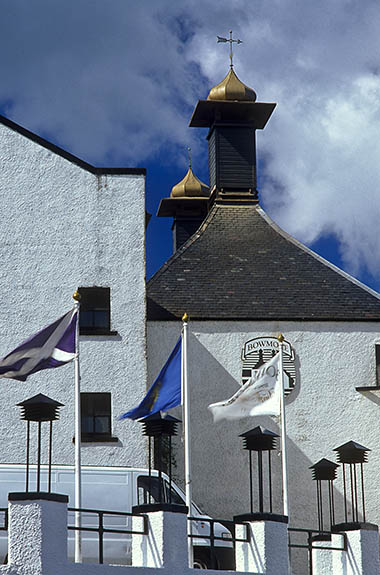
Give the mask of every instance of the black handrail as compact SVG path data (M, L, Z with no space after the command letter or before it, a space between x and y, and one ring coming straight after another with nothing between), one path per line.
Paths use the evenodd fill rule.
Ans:
M289 549L295 548L304 549L308 549L308 557L309 575L313 575L313 562L312 551L316 549L321 549L331 551L347 551L347 537L345 533L333 533L330 531L322 531L304 528L294 528L288 527L288 545ZM315 544L317 540L316 537L320 536L325 537L331 537L331 535L335 535L337 534L342 535L343 539L343 547L329 547L319 546ZM291 543L290 536L291 532L294 532L307 534L307 544L301 544Z
M79 531L96 532L99 534L98 540L99 558L99 563L103 565L104 559L103 553L104 549L104 533L134 534L143 535L148 535L148 515L129 512L108 511L96 509L78 508L70 508L67 509L71 512L92 513L98 516L98 527L87 527L83 526L77 527L74 525L68 525L69 530ZM143 519L143 527L142 531L136 530L131 528L119 529L104 527L104 515L110 516L133 517L139 517Z
M215 549L215 541L231 542L235 552L236 542L250 542L250 530L248 529L248 525L244 525L245 529L245 537L242 538L236 537L236 525L234 521L219 519L212 519L208 517L188 517L188 521L195 521L203 523L208 523L210 526L210 534L208 535L200 533L194 534L190 527L190 533L188 533L188 537L192 539L196 538L201 539L205 539L210 541L210 553L211 569L217 569L217 565ZM215 523L222 524L231 533L231 537L226 538L221 536L216 536L214 527Z

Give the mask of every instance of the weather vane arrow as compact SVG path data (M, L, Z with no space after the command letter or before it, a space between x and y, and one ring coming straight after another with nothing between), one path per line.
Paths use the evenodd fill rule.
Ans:
M229 39L223 37L217 36L217 42L220 43L229 43L230 45L230 67L233 68L233 54L232 45L233 43L240 44L243 42L239 39L233 39L232 34L232 29L229 33L230 35Z

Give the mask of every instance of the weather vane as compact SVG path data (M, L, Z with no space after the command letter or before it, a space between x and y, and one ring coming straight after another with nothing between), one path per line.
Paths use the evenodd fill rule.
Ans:
M239 44L243 42L239 39L233 39L232 36L232 30L230 30L229 35L230 33L230 38L228 39L223 37L217 36L217 42L220 43L229 43L230 45L230 64L231 70L233 67L233 55L232 44L235 43Z

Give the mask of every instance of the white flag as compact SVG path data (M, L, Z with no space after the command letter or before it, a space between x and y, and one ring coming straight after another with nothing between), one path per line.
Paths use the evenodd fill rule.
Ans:
M214 418L214 422L224 419L239 419L248 416L268 415L275 416L280 416L281 389L279 373L279 364L280 354L278 353L268 362L255 371L252 376L230 399L209 405L208 407L212 413Z

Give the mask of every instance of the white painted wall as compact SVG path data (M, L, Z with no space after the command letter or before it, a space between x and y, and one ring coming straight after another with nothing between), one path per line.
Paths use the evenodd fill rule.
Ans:
M380 465L380 396L375 393L358 393L355 386L375 385L375 342L380 342L380 327L377 323L314 322L190 322L189 355L191 395L193 499L208 513L214 517L226 518L249 511L248 453L242 450L240 434L260 424L278 433L279 428L275 421L268 417L247 418L238 422L224 421L214 424L207 404L229 398L238 389L241 376L241 351L244 343L249 339L262 336L277 336L281 331L295 349L298 384L286 401L289 463L289 491L290 525L301 527L317 527L315 487L309 467L323 457L336 461L334 448L352 439L371 449L368 464L364 465L368 521L379 524L380 520L380 501L378 495L378 472ZM180 333L180 322L148 322L148 380L152 381L167 358ZM338 470L336 501L336 521L343 521L343 508L341 470ZM277 476L274 482L274 489L280 496L280 457L275 454L273 467ZM182 445L178 442L176 476L183 477ZM281 502L277 496L274 510L281 513ZM180 411L172 411L180 417Z
M147 535L134 534L132 545L132 566L102 565L90 563L78 564L67 560L67 503L50 500L22 500L9 501L9 514L8 564L0 566L0 573L6 575L47 575L53 573L57 575L89 575L97 572L101 575L146 575L159 572L163 575L191 575L195 571L188 566L187 531L187 518L185 514L159 511L147 513ZM235 552L237 569L236 574L249 573L253 575L289 575L287 524L271 521L258 521L239 526L235 529L240 542L236 542ZM380 575L378 529L347 531L347 551L313 550L315 573L319 575ZM134 518L136 531L141 531L141 518ZM250 533L249 542L242 542L246 537L246 528ZM206 570L211 575L217 575L222 571Z
M249 542L236 542L236 550L235 554L237 571L258 573L268 575L289 575L288 532L288 527L286 523L270 521L258 521L236 526L237 537L243 539L246 537L245 532L246 527L250 533Z
M5 566L0 566L0 573L7 575L74 575L89 575L97 572L101 575L146 575L159 572L163 575L191 575L195 570L188 567L187 528L187 518L185 514L158 511L148 513L148 535L133 534L132 555L132 566L102 565L90 563L73 563L67 560L67 519L66 504L55 501L37 500L10 501L9 508L9 517L10 521L8 546L9 564ZM237 555L237 562L241 564L241 569L235 573L250 573L254 575L288 575L287 554L282 553L287 545L287 532L278 525L265 525L255 524L248 527L252 534L250 546L238 544ZM221 571L207 570L208 574L218 575ZM136 526L137 531L141 530L140 517Z
M0 235L0 296L2 303L0 318L0 357L8 353L24 339L65 313L73 304L72 293L79 286L109 286L111 290L111 329L117 330L118 336L80 337L82 392L112 392L113 434L121 440L117 444L83 445L83 464L145 466L144 444L137 424L117 421L118 416L140 400L145 390L146 376L145 349L145 178L141 175L108 175L96 176L23 136L0 124L0 192L2 201ZM60 421L55 423L53 460L57 463L73 463L74 451L72 440L74 433L73 417L74 393L73 364L58 369L39 372L24 383L5 379L1 380L3 406L0 421L0 462L21 462L25 460L25 423L20 421L17 403L41 392L65 404Z

